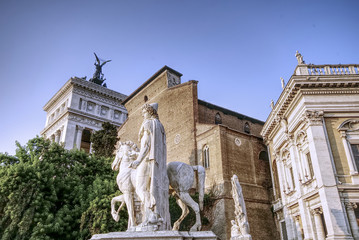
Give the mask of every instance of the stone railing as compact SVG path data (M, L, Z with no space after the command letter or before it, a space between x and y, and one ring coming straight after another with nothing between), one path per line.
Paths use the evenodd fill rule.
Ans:
M307 65L303 65L298 67L296 73L298 75L350 75L359 74L359 65L357 64L352 64L340 65L342 64L334 65L316 65L311 64Z

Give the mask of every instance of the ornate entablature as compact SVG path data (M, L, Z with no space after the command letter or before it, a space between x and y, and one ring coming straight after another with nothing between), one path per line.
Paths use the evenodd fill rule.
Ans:
M63 130L64 125L67 120L67 116L65 116L58 119L58 120L54 122L46 128L41 132L42 136L46 131L46 137L50 137L53 134L59 129L62 128Z
M81 87L106 96L109 97L116 99L120 101L123 101L127 96L123 94L119 93L91 82L82 79L80 78L74 77L70 79L72 83L76 86L80 86Z
M261 135L270 142L272 133L277 128L278 120L284 118L285 114L296 99L300 95L329 94L341 94L346 93L351 94L359 93L358 89L359 85L358 77L359 73L359 64L341 65L342 64L334 65L316 65L310 64L308 65L303 63L298 65L294 73L285 87L282 93L270 114L262 130ZM311 124L319 124L319 121L314 122L310 121Z
M70 114L68 118L70 120L79 123L89 125L97 129L101 128L102 122L97 120L92 119L82 116L78 115Z

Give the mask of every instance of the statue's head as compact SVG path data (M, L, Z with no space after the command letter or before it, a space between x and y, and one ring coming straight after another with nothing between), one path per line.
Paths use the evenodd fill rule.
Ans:
M158 108L158 104L157 103L153 103L151 104L144 104L143 108L142 106L142 111L145 118L146 118L146 114L149 118L158 118L158 114L157 112Z

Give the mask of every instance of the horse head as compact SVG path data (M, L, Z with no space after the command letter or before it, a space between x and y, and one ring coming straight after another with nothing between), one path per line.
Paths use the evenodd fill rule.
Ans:
M119 142L118 144L115 158L111 166L114 171L119 170L119 167L121 162L124 157L128 158L130 161L134 161L138 154L139 150L134 142L130 141L125 141L127 142Z

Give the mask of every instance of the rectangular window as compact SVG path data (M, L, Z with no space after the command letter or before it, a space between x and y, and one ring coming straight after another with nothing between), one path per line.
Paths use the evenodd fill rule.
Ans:
M352 153L353 155L354 161L356 165L357 169L359 169L359 144L351 144Z
M309 169L308 171L310 172L306 173L310 175L309 176L308 178L312 179L314 176L314 172L311 159L310 152L308 152L307 154L306 152L306 156L307 164Z
M82 108L83 101L81 97L79 100L79 107L78 107L80 111Z
M204 166L205 168L209 168L210 164L209 163L209 147L207 146L205 146L203 150L203 158Z

